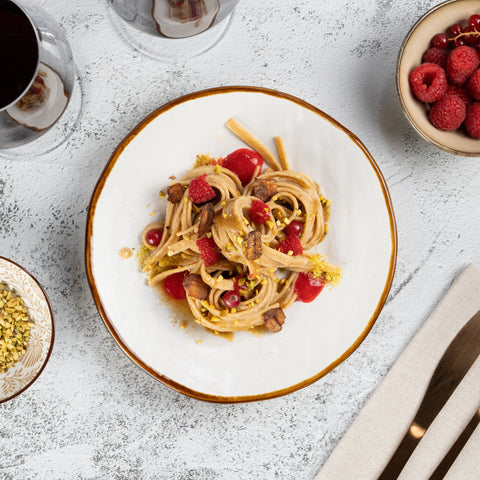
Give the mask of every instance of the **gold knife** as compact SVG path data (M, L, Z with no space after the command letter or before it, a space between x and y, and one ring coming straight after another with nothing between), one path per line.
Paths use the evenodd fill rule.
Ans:
M451 447L445 456L430 477L429 480L442 480L445 476L461 451L480 422L480 406L465 428Z
M437 366L433 374L422 401L413 421L390 460L377 480L392 480L397 479L411 455L429 427L480 354L480 310L468 321L451 342Z

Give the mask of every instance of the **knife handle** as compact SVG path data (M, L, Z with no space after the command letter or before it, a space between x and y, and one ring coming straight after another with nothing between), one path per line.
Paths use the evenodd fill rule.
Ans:
M378 480L393 480L397 479L411 455L422 438L425 432L425 430L414 422L410 427L400 443L381 474L378 478Z
M463 431L452 446L441 462L430 477L429 480L442 480L445 476L461 451L480 422L480 407L476 412Z

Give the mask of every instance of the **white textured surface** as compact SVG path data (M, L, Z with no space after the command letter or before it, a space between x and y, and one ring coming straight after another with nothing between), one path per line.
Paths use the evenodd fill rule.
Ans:
M242 0L228 36L214 49L198 59L162 64L138 54L122 42L111 26L103 1L44 0L40 2L64 28L85 81L86 111L81 128L73 134L67 145L44 158L11 161L0 158L0 253L27 267L47 290L56 316L56 344L50 361L38 382L20 397L0 407L0 479L171 479L175 480L312 479L382 377L449 286L451 281L468 262L479 264L480 159L458 158L439 151L421 140L403 118L394 91L394 71L397 51L409 27L436 1L336 0L298 0L291 2ZM158 106L182 94L214 86L243 84L270 87L301 97L335 117L364 141L383 171L392 195L398 224L399 250L396 276L387 305L367 339L349 359L321 381L289 396L261 403L222 406L198 402L169 390L143 373L125 357L104 328L91 299L85 275L83 250L86 210L95 182L116 145L143 117Z

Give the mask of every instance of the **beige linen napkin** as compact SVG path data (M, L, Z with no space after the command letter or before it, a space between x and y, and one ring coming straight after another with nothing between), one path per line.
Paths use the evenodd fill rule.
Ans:
M410 424L422 399L432 374L448 345L462 327L480 308L480 271L470 264L458 277L430 316L401 355L362 410L314 480L375 480L382 471ZM429 429L411 457L399 478L403 480L427 480L480 405L480 357L472 367ZM480 480L480 426L473 434L444 480Z

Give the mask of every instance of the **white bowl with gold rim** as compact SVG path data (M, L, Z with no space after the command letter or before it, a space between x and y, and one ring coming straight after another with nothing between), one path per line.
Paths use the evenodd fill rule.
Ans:
M47 296L37 281L25 270L14 262L0 256L0 283L5 285L17 295L21 297L28 310L29 317L33 323L30 330L30 336L26 347L26 351L13 366L0 375L0 403L13 399L33 384L41 374L49 359L54 344L54 321L52 311Z
M396 257L396 228L390 197L381 173L371 155L357 137L329 116L302 100L280 92L254 87L223 87L191 94L173 101L155 111L137 126L116 149L97 184L89 208L86 239L86 262L88 277L95 301L108 330L128 357L154 378L183 393L198 399L220 402L256 401L284 395L310 384L329 372L357 348L372 327L385 301L393 279ZM296 303L287 310L287 320L281 332L256 336L249 332L236 332L233 341L209 333L162 298L148 285L135 257L123 260L118 253L124 247L138 247L143 227L158 219L166 201L159 198L159 191L168 187L170 175L181 177L192 165L197 154L208 153L218 158L246 145L226 129L225 122L234 116L273 150L274 135L284 139L292 170L304 172L321 185L332 204L328 236L319 246L319 253L326 253L330 261L343 269L343 281L333 290L325 289L313 303ZM186 319L186 329L179 328Z

